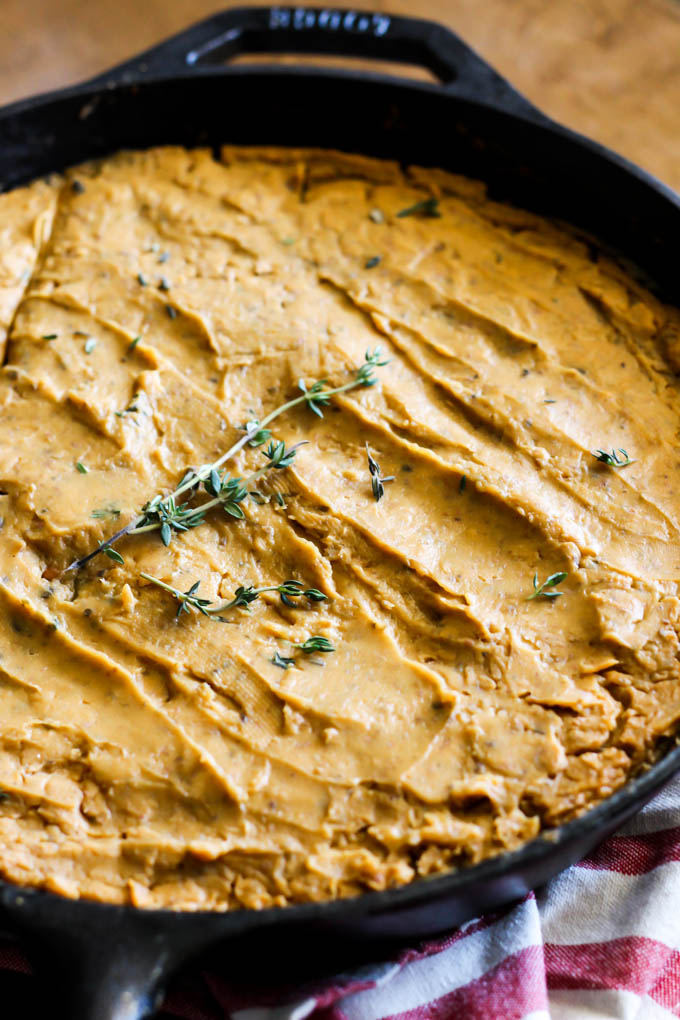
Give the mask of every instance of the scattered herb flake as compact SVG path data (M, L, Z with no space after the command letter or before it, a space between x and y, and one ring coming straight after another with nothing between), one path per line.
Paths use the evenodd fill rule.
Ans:
M88 469L81 461L77 461L75 466L79 473L84 474L88 474Z
M384 223L384 215L380 209L374 208L369 212L369 217L374 223L379 224Z
M370 269L374 268L380 264L382 257L377 255L367 259L365 263L365 268Z
M176 319L178 315L178 312L172 305L166 304L165 309L167 314L170 318L172 320Z
M396 214L398 218L401 218L414 215L419 215L430 218L438 218L442 215L438 208L439 202L438 198L431 197L417 202L411 206L403 209Z
M89 338L85 343L84 348L85 354L88 355L93 352L97 345L97 341L93 338Z
M295 664L295 659L292 657L281 656L277 649L271 661L275 665L285 670L286 670Z
M158 263L161 264L167 262L170 256L168 252L167 251L161 253L158 258Z
M131 403L128 407L121 411L116 411L114 412L117 417L121 418L130 413L135 413L139 411L137 404Z
M534 592L527 597L527 601L542 597L548 599L555 599L561 596L562 592L547 590L554 588L565 580L568 575L566 572L556 572L549 576L542 584L538 585L538 573L535 574L533 580Z
M380 466L371 455L367 442L366 445L366 450L373 495L377 503L384 496L384 483L389 482L394 480L395 476L389 476L383 477L380 473Z
M57 333L53 333L51 334L47 334L42 336L42 339L47 341L51 341L57 339L58 335Z
M83 183L79 180L72 180L71 187L72 191L76 194L81 194L85 192L85 187Z
M137 275L137 279L140 285L144 287L148 285L148 282L144 275L140 272Z
M128 347L128 351L133 351L141 340L142 339L141 334L133 339L130 343Z
M170 291L170 285L166 277L162 276L159 281L158 285L158 289L164 292Z
M294 647L299 649L305 653L316 652L330 653L335 651L334 647L328 639L322 636L313 636L301 643L294 643Z
M460 478L459 487L459 492L462 494L465 490L467 482L467 477L464 473Z
M114 507L105 507L103 508L96 509L92 512L91 516L96 519L116 518L121 514L121 510Z
M614 468L623 468L635 462L628 455L627 451L619 447L618 452L612 448L611 453L599 449L592 454L598 462ZM622 455L620 458L618 454Z

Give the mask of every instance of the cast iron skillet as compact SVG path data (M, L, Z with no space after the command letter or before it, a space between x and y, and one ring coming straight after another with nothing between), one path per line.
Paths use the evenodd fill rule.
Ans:
M321 146L446 168L486 180L495 196L574 223L633 261L662 296L680 305L677 289L677 239L680 235L680 199L655 179L600 146L552 122L531 105L451 32L432 22L337 9L247 8L226 11L198 24L98 78L75 87L18 102L0 111L0 187L6 188L119 147L146 147L163 143L218 146L221 142ZM164 981L181 963L209 947L224 945L225 960L258 945L258 959L300 956L303 946L341 939L364 940L367 955L377 940L427 937L524 895L576 860L627 819L680 767L680 748L674 747L653 767L585 815L515 851L466 870L419 881L407 887L336 902L262 911L186 914L101 905L0 883L0 921L26 941L50 991L50 1014L69 1020L137 1020L152 1010ZM425 66L442 81L435 85L369 74L306 67L222 66L222 61L240 53L286 51L380 58Z

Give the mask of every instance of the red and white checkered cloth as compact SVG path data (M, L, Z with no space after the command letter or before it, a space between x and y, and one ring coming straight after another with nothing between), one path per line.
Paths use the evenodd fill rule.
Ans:
M397 959L364 969L298 995L266 993L266 1001L256 995L235 994L216 974L204 974L205 988L194 995L180 990L169 997L162 1015L193 1020L397 1020L666 1020L680 1016L680 777L664 789L629 825L605 842L587 858L561 874L538 893L494 915L474 920L442 939L400 954ZM0 952L0 967L10 965Z

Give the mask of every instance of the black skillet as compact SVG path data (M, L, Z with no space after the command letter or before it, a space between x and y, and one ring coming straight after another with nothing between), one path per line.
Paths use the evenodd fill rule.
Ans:
M602 147L548 120L453 34L436 23L348 10L262 7L230 10L217 14L91 82L18 102L0 111L0 188L7 188L99 154L166 143L218 146L225 143L321 146L443 167L486 180L495 196L573 223L632 261L661 295L678 305L677 245L680 234L680 198L655 179ZM680 748L672 747L659 762L586 815L512 853L474 867L393 890L330 903L261 911L185 914L101 905L0 883L0 923L23 938L49 992L48 1014L67 1020L137 1020L151 1011L168 976L187 960L210 947L218 947L226 962L255 955L266 973L269 960L299 959L310 947L352 940L369 957L379 941L430 936L521 896L579 858L635 812L680 765ZM239 53L315 53L402 61L429 69L441 84L428 84L373 74L305 67L222 64Z

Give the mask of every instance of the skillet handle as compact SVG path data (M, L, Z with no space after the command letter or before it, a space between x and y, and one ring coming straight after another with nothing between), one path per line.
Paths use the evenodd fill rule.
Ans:
M71 901L46 893L6 886L0 882L0 907L7 929L17 934L28 954L36 976L40 1001L40 1015L60 1020L140 1020L153 1016L159 1007L164 985L175 970L190 958L202 952L215 938L212 927L202 924L200 916L147 911L83 901Z
M436 22L375 12L311 7L265 7L236 8L223 11L196 24L87 83L112 87L121 84L134 84L146 79L200 73L241 54L254 53L297 53L369 58L408 63L426 68L439 78L448 92L513 114L544 121L545 117L453 32Z

